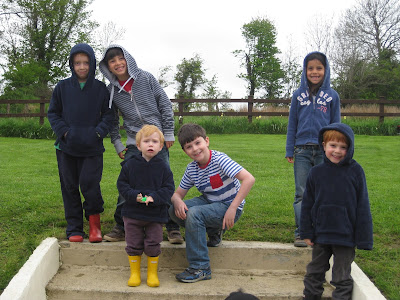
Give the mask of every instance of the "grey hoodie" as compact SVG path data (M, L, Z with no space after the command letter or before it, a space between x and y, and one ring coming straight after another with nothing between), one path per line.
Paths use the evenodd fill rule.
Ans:
M174 122L172 106L171 102L167 95L154 76L148 72L138 68L135 59L121 46L113 44L108 47L104 52L101 62L99 64L99 68L102 73L109 81L108 89L110 93L109 107L113 104L114 118L114 122L113 127L110 133L111 140L118 154L126 148L121 141L121 136L119 132L119 112L121 112L123 119L123 126L127 134L127 145L136 145L135 135L146 124L151 124L156 126L163 132L166 141L174 141ZM134 81L130 93L126 92L120 84L116 76L111 73L108 68L107 63L103 61L106 53L109 48L119 48L123 51L127 64L128 73Z

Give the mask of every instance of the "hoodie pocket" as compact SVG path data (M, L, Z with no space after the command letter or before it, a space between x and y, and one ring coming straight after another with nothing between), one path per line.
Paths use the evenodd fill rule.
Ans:
M69 148L74 151L85 152L90 149L94 149L98 147L102 140L98 136L96 132L95 127L72 127L69 131L66 137L66 143Z
M317 235L320 234L334 234L347 236L351 235L353 231L351 223L348 216L347 210L345 207L333 205L324 205L319 208L317 213L316 226L316 231Z

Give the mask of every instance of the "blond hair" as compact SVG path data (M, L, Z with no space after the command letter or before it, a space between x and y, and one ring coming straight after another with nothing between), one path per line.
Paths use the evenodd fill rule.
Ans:
M163 145L164 143L164 136L157 126L153 125L145 125L137 132L136 137L136 143L139 145L142 139L142 138L147 137L151 135L156 132L159 134L160 138L160 144Z

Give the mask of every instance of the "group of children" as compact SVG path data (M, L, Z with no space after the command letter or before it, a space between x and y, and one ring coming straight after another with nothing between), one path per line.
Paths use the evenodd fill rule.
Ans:
M203 128L196 124L184 124L179 130L177 136L182 149L191 159L176 190L169 164L169 149L174 143L174 122L171 102L153 75L138 68L133 57L120 45L111 45L107 48L99 65L100 70L110 83L107 87L95 78L96 60L92 48L86 44L78 44L71 49L69 61L72 76L59 82L54 90L48 112L48 118L57 138L55 145L67 225L66 234L70 242L82 242L85 236L83 228L83 214L89 222L89 242L125 240L131 271L128 286L141 285L140 265L143 252L147 257L147 284L152 287L160 286L157 271L163 233L163 224L167 224L168 238L172 243L183 243L178 226L185 227L186 255L189 265L187 269L175 276L178 281L191 283L212 278L208 248L220 245L223 232L232 228L242 214L246 198L255 182L253 175L224 153L209 149L209 138ZM352 290L351 265L355 255L355 248L372 249L372 221L364 172L360 165L353 159L354 147L354 135L350 127L340 123L340 102L338 94L330 87L330 71L327 56L317 51L305 56L300 88L293 95L290 110L285 159L294 164L295 192L294 210L296 227L294 246L312 246L312 260L306 268L304 299L320 299L331 255L335 257L332 283L336 288L333 294L333 299L350 299ZM103 138L109 134L119 157L124 161L117 182L119 195L114 216L116 224L110 233L101 236L100 215L103 210L103 201L100 189L103 165ZM202 195L188 200L183 200L194 185ZM122 143L120 133L120 114L127 134L126 146Z

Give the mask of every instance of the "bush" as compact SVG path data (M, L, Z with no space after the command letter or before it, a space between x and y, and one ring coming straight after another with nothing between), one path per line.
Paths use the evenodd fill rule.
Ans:
M217 117L183 117L183 124L191 122L203 126L208 134L286 134L288 119L287 117L254 117L252 123L249 123L247 117L234 117L221 116ZM0 137L18 137L36 139L55 139L56 137L46 118L43 125L39 125L39 118L5 118L0 120ZM384 122L380 123L378 118L358 118L343 117L342 122L351 126L355 134L362 135L389 136L393 136L399 134L398 129L400 122L400 118L385 118ZM180 127L178 116L175 119L175 135ZM126 137L125 131L121 130L122 137Z

